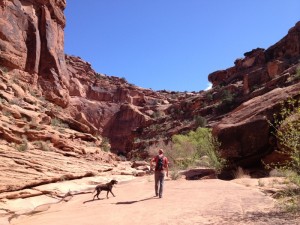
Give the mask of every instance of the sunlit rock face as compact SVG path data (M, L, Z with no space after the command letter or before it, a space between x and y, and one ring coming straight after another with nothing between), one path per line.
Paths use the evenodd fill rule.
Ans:
M1 74L0 90L1 98L12 100L17 96L24 96L31 103L28 92L22 94L22 89L11 85L9 75L28 83L32 89L39 89L42 97L64 108L62 117L68 122L71 128L81 132L102 135L109 138L113 152L120 152L128 155L132 152L141 153L146 158L146 148L155 144L160 140L167 142L171 140L172 135L186 133L200 126L206 125L213 128L214 133L222 143L221 149L224 156L247 165L258 161L263 157L274 150L270 143L270 129L268 121L274 113L278 112L278 104L290 97L296 97L299 90L299 80L294 79L299 63L300 49L300 22L290 29L287 35L277 43L267 49L257 48L245 53L243 58L237 59L232 67L211 73L208 78L213 85L211 90L195 92L155 91L149 89L141 88L129 83L125 79L98 73L92 69L92 65L78 57L66 56L64 52L64 28L66 23L64 12L66 5L66 0L0 0L0 66L11 72ZM16 143L21 141L8 134L4 137ZM48 116L56 117L56 114L51 112ZM16 117L20 117L15 111L11 110Z
M48 1L44 0L21 0L7 1L5 0L0 2L0 24L0 48L1 52L0 57L0 64L5 67L15 69L19 69L27 72L31 74L39 74L39 82L44 91L45 97L59 105L66 106L68 102L68 93L66 87L68 84L68 76L66 68L64 50L64 37L65 17L63 11L66 5L65 0L52 0Z

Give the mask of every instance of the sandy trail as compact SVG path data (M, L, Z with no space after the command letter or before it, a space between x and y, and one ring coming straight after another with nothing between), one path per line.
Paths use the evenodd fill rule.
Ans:
M143 177L127 182L121 182L113 190L116 196L106 199L106 193L100 193L101 200L92 201L92 194L86 194L74 196L68 203L63 202L52 206L47 211L28 216L21 216L11 221L13 225L94 225L104 224L107 225L113 224L120 225L175 224L185 225L196 224L298 224L290 219L289 221L273 212L274 200L256 189L237 184L229 181L213 180L189 181L183 180L171 181L169 180L165 182L165 192L162 199L154 197L154 185L152 177Z

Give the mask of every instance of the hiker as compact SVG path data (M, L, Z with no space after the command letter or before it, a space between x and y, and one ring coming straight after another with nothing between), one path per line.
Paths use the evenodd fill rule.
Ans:
M165 173L166 170L166 175L168 178L168 161L167 157L165 157L163 153L164 153L163 149L159 149L158 154L157 156L153 157L150 163L150 167L152 171L153 167L153 163L155 162L155 172L154 176L155 180L155 194L156 198L158 195L160 199L161 197L162 199L164 181ZM159 186L159 190L158 188Z

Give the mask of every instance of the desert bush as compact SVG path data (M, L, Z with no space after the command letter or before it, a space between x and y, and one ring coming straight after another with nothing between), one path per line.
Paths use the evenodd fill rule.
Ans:
M103 151L108 152L109 152L111 147L110 144L109 139L105 137L104 136L100 145L100 147Z
M95 77L98 79L102 79L103 77L104 76L99 73L95 73Z
M0 102L1 104L5 104L7 101L3 98L0 97Z
M233 95L230 91L226 90L223 90L222 93L222 104L229 105L234 101L234 93Z
M29 148L28 142L25 138L22 143L18 145L17 144L15 148L17 148L15 149L21 152L27 151Z
M216 169L219 173L226 164L226 161L220 156L219 152L219 148L220 144L215 137L212 136L211 129L199 127L196 131L191 131L185 135L174 135L171 141L167 142L162 140L158 141L156 144L149 146L146 150L151 158L152 157L158 154L158 149L164 149L164 155L168 158L169 162L170 169L175 171L181 169L186 169L191 167L195 167L201 165L205 165L208 167Z
M295 188L294 186L290 185L288 187L281 191L277 193L276 194L275 196L278 200L278 206L283 210L290 213L294 213L296 214L300 212L300 192L299 188Z
M8 68L3 66L0 66L0 70L4 73L7 73L8 72Z
M10 102L10 104L21 106L22 106L23 100L19 98L13 98Z
M288 160L282 165L276 165L282 170L290 170L295 172L300 176L300 101L290 99L285 103L283 103L280 113L274 115L274 123L271 123L271 125L274 129L273 133L277 140L279 148L278 152L283 155L288 156Z
M207 125L207 121L206 118L199 115L194 117L195 123L198 127L205 127Z
M37 141L33 144L35 145L41 150L46 151L50 151L51 149L50 145L50 141L45 142L41 141Z
M258 182L258 186L260 187L264 187L265 186L265 182L264 184L263 180L259 179Z
M207 92L205 96L205 99L209 101L212 101L213 100L213 96L211 92Z
M152 114L152 118L153 118L157 119L162 117L165 116L164 112L160 111L156 111Z
M234 173L234 178L237 179L246 178L250 178L250 177L249 173L242 168L240 167L238 167Z
M295 76L295 80L300 80L300 66L298 66L296 70Z
M281 173L287 177L289 181L293 184L293 187L285 190L282 194L283 204L286 210L291 212L300 211L300 101L298 100L290 99L281 105L281 109L279 113L274 115L274 123L269 122L274 129L273 135L276 137L279 148L278 152L282 154L287 159L284 163L278 164L267 165L267 168L275 167Z
M157 155L159 149L163 149L166 156L169 153L167 152L171 152L173 148L172 143L173 142L167 142L161 139L156 142L156 143L149 146L144 150L148 153L148 154L150 158L151 158Z
M51 123L52 127L53 126L64 128L69 128L68 124L62 122L60 119L56 118L52 118Z
M178 180L181 176L178 169L176 168L174 168L170 173L170 178L173 180Z
M9 117L13 116L12 115L12 113L6 110L3 110L2 112L4 116Z
M208 161L209 167L215 168L218 171L222 170L226 163L224 159L220 156L219 152L219 148L220 144L215 137L212 136L211 129L205 128L199 128L195 131L191 131L186 135L174 135L172 139L173 147L172 151L168 152L168 156L172 162L180 168L185 168L196 165L196 163L199 163L199 160L203 159L203 156L207 156L206 160Z
M282 171L277 169L273 169L269 172L269 176L272 177L285 177L285 173Z

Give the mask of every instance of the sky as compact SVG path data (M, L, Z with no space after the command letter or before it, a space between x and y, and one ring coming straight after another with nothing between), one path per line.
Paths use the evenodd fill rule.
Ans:
M300 20L300 0L294 0L83 0L67 0L67 7L65 11L67 24L65 30L65 54L77 56L90 63L96 72L124 78L130 83L143 88L150 88L154 90L185 91L198 91L209 88L208 76L211 72L228 68L234 65L234 61L238 58L243 58L245 53L258 47L266 49L277 42L287 34L288 30Z

